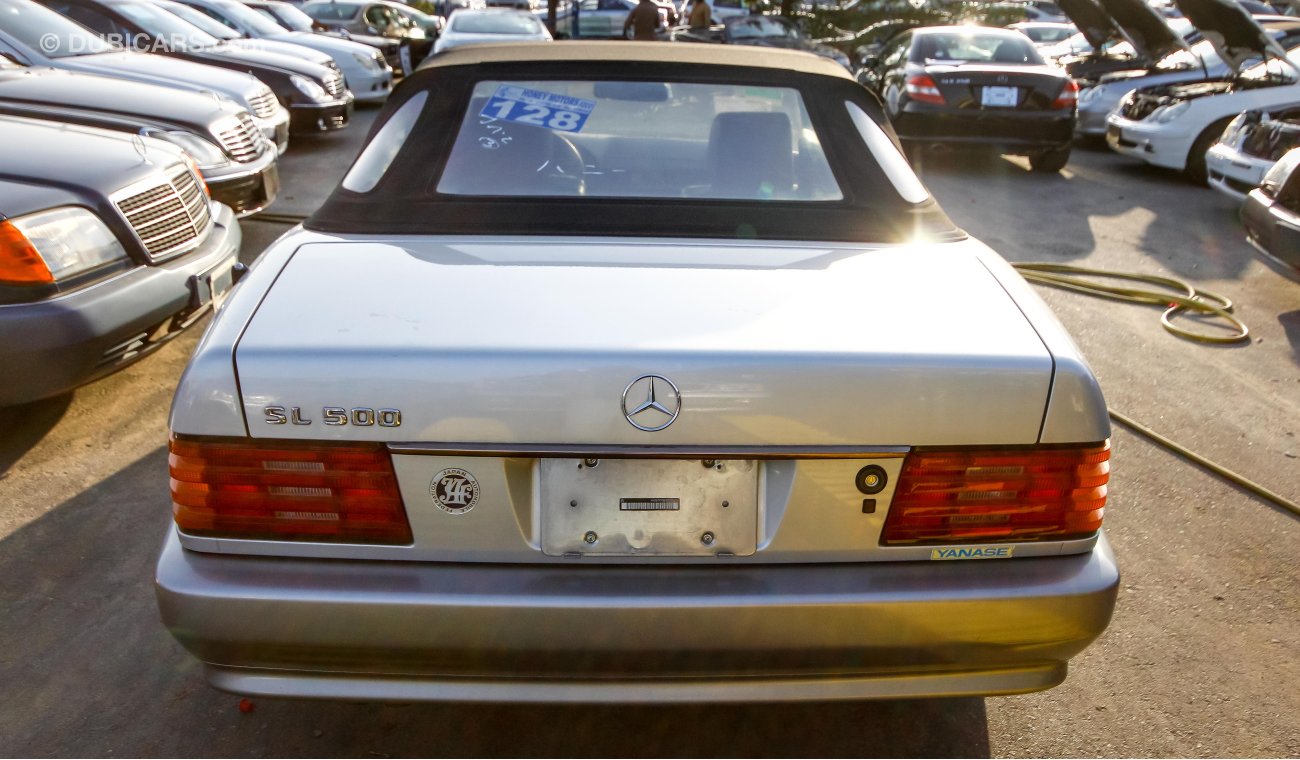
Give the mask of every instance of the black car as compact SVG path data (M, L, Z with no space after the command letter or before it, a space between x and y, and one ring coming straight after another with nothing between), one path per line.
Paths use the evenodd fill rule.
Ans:
M1076 116L1078 87L1063 70L1046 64L1028 38L1016 31L979 27L924 27L906 31L891 40L861 73L860 80L880 96L901 140L910 151L925 145L995 148L1002 152L1028 156L1034 171L1056 172L1068 161Z
M257 212L275 200L279 187L276 146L262 135L250 114L230 101L163 87L87 74L26 67L0 57L0 114L89 126L132 134L144 134L164 140L186 151L200 167L213 199L231 207L240 217Z
M290 112L290 130L296 134L344 128L350 120L354 100L338 70L285 55L227 44L145 0L38 0L45 6L85 26L109 40L128 43L131 47L180 59L252 74L271 88L279 100Z
M1241 218L1247 233L1247 239L1258 249L1274 260L1281 263L1300 275L1300 172L1295 171L1300 164L1300 148L1289 150L1266 174L1260 186L1250 192L1241 210Z
M181 150L160 140L79 126L0 116L0 241L0 407L57 395L123 367L148 354L199 320L232 286L241 238L240 229L228 207L210 201L196 172Z

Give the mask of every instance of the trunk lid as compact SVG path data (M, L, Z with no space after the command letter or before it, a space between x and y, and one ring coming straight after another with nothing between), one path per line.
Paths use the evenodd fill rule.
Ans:
M960 108L981 108L987 105L984 91L986 87L1016 88L1014 106L1004 105L1005 101L993 101L1000 104L987 106L991 110L1048 110L1065 85L1066 78L1057 67L1041 66L982 64L964 64L959 66L945 65L931 65L926 67L926 73L931 76L949 106Z
M1121 27L1139 54L1148 62L1154 62L1175 51L1187 49L1185 41L1169 27L1162 16L1155 11L1143 0L1099 0L1102 7Z
M1251 15L1234 0L1174 0L1177 6L1194 26L1209 40L1225 63L1236 73L1240 73L1245 64L1268 58L1286 60L1286 52L1255 20Z
M974 241L927 246L859 248L595 241L479 240L312 243L299 249L280 274L239 340L235 360L249 431L255 437L445 443L742 446L836 446L1034 443L1038 438L1053 373L1053 360L1029 322L979 259L988 250ZM623 410L625 388L648 373L664 377L681 390L680 414L667 429L647 433L631 425ZM324 425L323 408L401 410L401 426ZM299 423L268 424L267 406L281 407ZM648 399L643 382L626 402L630 410ZM673 391L658 380L658 401L672 404Z

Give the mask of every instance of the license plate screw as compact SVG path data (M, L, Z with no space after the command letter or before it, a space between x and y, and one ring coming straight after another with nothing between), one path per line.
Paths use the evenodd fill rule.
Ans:
M708 469L712 469L716 464L715 460L702 460L702 464L704 468Z
M598 535L593 531L588 531L584 536L584 541L588 544L595 544L598 539Z
M600 459L589 458L583 460L583 464L588 468L596 468L600 463Z
M706 531L701 537L701 541L704 545L708 546L713 544L715 540L715 536L712 532Z
M572 508L577 508L578 504L577 500L571 500L568 505Z
M721 506L724 508L728 508L730 505L728 500L723 500Z

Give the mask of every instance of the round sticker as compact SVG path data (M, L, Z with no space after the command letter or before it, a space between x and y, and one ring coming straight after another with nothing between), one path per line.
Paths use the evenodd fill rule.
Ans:
M431 482L430 492L435 503L440 509L448 513L457 515L466 513L475 506L479 498L479 484L472 474L460 468L448 468L438 473Z

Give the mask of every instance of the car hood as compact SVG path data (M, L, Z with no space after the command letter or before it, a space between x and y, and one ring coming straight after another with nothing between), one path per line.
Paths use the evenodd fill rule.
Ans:
M290 32L283 34L279 34L272 38L276 42L293 46L299 49L306 48L328 57L355 55L360 55L368 58L375 48L356 41L341 38L302 32Z
M276 69L284 74L293 73L309 77L319 82L324 79L328 71L325 66L309 61L307 57L227 44L192 51L188 54L212 60L214 65L234 65L246 67L253 73L259 77ZM302 52L314 55L308 51Z
M47 69L22 69L0 72L0 105L8 104L47 108L71 108L186 125L205 131L212 122L224 115L235 113L232 106L224 106L213 97L144 83L96 75Z
M1240 72L1246 63L1269 58L1286 59L1286 51L1264 31L1249 13L1233 0L1175 0L1176 4L1186 17L1213 45L1225 63L1235 72Z
M1154 62L1175 51L1187 49L1185 41L1169 27L1161 15L1156 12L1143 0L1099 0L1102 7L1118 24L1139 53L1145 60Z
M57 59L54 63L62 69L128 79L163 86L188 88L200 92L217 92L228 96L246 106L250 95L262 89L263 85L252 75L169 57L130 51L122 51Z
M1026 444L1038 441L1052 381L1054 360L1029 321L982 258L997 258L976 241L884 247L578 239L395 238L386 240L306 243L298 248L257 307L235 349L235 364L249 431L256 437L520 444L559 443L626 445L855 445ZM681 389L681 417L657 434L637 430L625 419L620 400L630 382L646 374L662 375ZM320 411L324 407L400 409L401 427L324 426ZM266 425L267 405L296 407L313 425Z
M21 146L21 150L6 151L6 158L0 169L0 180L76 191L86 187L99 194L107 194L157 174L159 165L170 165L182 160L180 151L159 140L81 126L4 116L0 118L0 144ZM0 209L0 213L14 213L14 209Z
M316 45L300 44L295 40L282 40L277 37L256 39L244 38L235 39L226 42L222 49L233 48L241 48L266 52L293 57L323 66L328 65L334 58Z
M1109 41L1120 41L1125 39L1114 20L1093 0L1058 0L1058 4L1093 48L1099 49Z

